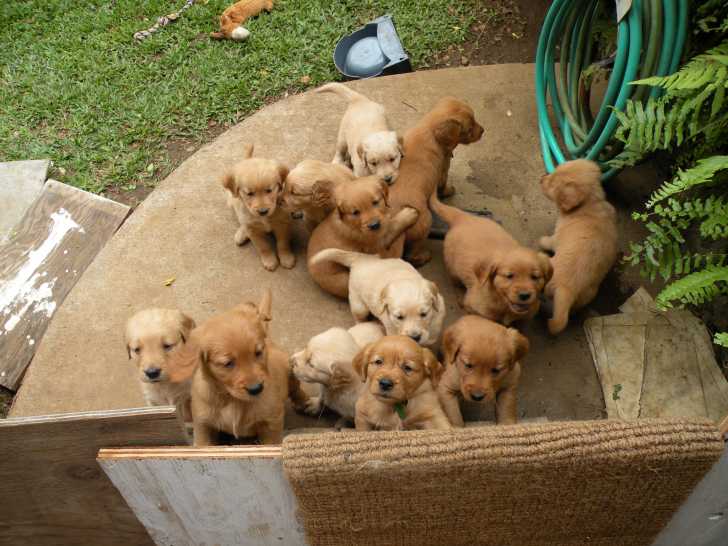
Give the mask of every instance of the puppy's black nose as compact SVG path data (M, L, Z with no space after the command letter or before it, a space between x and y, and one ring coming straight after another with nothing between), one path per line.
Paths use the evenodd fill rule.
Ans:
M484 393L476 391L470 393L472 394L470 395L473 400L478 402L483 400L485 397Z
M160 378L161 370L160 368L148 368L145 370L145 374L148 378L152 380Z
M262 209L258 209L258 213L260 216L264 216L268 214L269 210L268 208L260 208Z
M393 178L391 175L388 175L384 177L384 181L388 183L392 183L391 182Z
M529 292L520 292L518 295L519 300L523 301L527 301L530 299L531 295L531 293Z
M409 334L409 337L414 340L414 341L419 342L422 337L421 333L411 333L413 334Z
M249 394L254 396L259 394L262 392L264 387L262 383L258 383L251 386L247 387L246 386L246 390Z
M380 221L378 220L374 220L376 221L373 221L368 224L368 228L375 231L379 229L381 225Z
M392 389L393 387L393 383L390 379L384 378L383 378L379 380L380 391L388 391Z

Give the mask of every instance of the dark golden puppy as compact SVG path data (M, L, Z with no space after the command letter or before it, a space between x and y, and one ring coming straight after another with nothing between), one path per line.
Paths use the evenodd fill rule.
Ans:
M218 432L222 431L237 437L257 437L262 444L277 444L281 442L284 423L285 400L290 396L296 409L305 412L308 400L296 378L290 373L288 355L273 344L268 335L268 324L270 320L271 294L267 289L258 307L251 303L243 303L230 310L208 320L192 332L190 341L176 354L178 370L197 366L192 385L192 412L195 446L214 445Z
M286 268L292 268L295 264L295 257L290 248L290 228L291 222L290 211L279 206L288 169L277 161L259 158L252 158L253 145L246 145L244 153L245 159L237 163L223 178L222 184L228 193L228 205L234 209L240 224L234 238L236 244L241 245L250 239L260 256L263 266L268 270L275 270L279 263ZM278 255L270 243L267 234L275 235Z
M459 405L459 397L476 402L496 402L496 420L498 424L515 424L517 420L517 387L521 372L520 360L524 358L529 348L529 341L515 329L506 327L478 316L468 315L460 319L446 330L443 337L443 349L446 369L438 386L438 395L443 408L452 424L459 427L464 426L463 420Z
M447 183L449 168L454 149L460 144L469 144L480 140L484 132L483 127L476 122L472 108L460 100L451 97L447 97L440 100L431 111L424 116L417 125L408 130L404 136L404 156L400 164L398 179L390 189L390 200L393 207L397 209L407 206L417 209L420 215L416 223L407 230L405 242L405 259L418 267L430 260L430 251L424 247L432 224L432 218L428 205L428 199L436 190L445 197L455 192Z
M444 368L431 351L420 346L407 336L387 336L366 346L353 360L354 369L366 383L355 407L356 430L447 429L452 428L439 402L435 389Z
M431 209L450 225L445 238L443 251L446 268L453 279L466 288L461 304L468 311L507 325L515 321L532 318L540 307L539 296L553 272L548 256L534 251L521 245L494 221L469 214L453 207L442 204L434 193L430 199Z
M348 297L349 269L332 261L312 262L313 256L324 249L333 248L378 255L383 258L401 258L404 241L403 232L417 220L418 211L410 207L406 207L396 212L388 204L388 185L376 176L369 176L334 186L330 183L324 182L315 186L315 199L325 202L332 201L335 207L326 219L315 228L309 241L307 251L309 272L316 283L326 291L341 298Z

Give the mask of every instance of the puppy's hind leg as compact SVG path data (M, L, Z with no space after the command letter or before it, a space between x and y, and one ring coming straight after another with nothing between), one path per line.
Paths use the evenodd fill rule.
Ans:
M302 413L309 413L311 409L311 400L307 393L302 389L299 380L291 373L289 373L288 382L288 390L290 399L295 410Z
M349 301L350 307L353 317L357 323L365 322L368 318L370 313L369 309L365 303L359 295L350 291L349 294Z
M352 166L350 165L348 149L346 141L339 140L336 145L335 155L331 163L338 164L342 164L348 166Z
M553 305L553 314L552 318L548 320L548 327L549 331L552 335L556 335L565 329L568 323L570 311L574 301L574 297L571 291L561 286L554 288Z

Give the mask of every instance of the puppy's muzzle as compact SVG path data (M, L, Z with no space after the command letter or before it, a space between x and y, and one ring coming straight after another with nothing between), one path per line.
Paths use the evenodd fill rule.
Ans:
M393 180L393 176L392 175L388 175L384 177L384 181L388 184L391 184Z
M394 385L392 381L387 378L383 378L379 380L379 387L382 392L386 392L391 391Z
M245 387L245 389L250 395L255 396L259 395L263 390L264 388L263 383L257 383L253 385L248 387Z
M161 375L161 369L156 367L152 368L147 368L144 372L147 378L151 381L158 381Z
M408 336L416 342L419 342L422 338L422 334L419 332L412 332L414 333L409 333Z
M305 214L301 211L295 211L291 212L291 218L297 220L303 219L304 215Z
M268 214L269 210L268 208L261 208L257 210L257 211L260 216L265 216Z
M379 220L375 220L366 225L368 228L373 231L379 230L381 226L381 222Z
M479 391L471 391L470 396L473 401L480 402L485 399L485 395L483 392Z
M518 296L519 301L523 302L527 302L530 301L533 295L531 292L520 292L519 291Z

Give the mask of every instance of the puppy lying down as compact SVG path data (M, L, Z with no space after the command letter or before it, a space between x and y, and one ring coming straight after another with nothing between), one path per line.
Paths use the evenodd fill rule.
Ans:
M349 268L349 302L352 313L356 321L366 321L370 315L375 317L384 325L387 335L406 335L424 347L434 345L439 338L446 312L444 299L435 283L425 279L411 264L397 258L383 259L379 256L337 249L327 249L314 256L311 262L313 264L323 261L331 261Z
M375 430L450 429L451 425L439 402L435 389L444 368L431 351L420 346L407 336L387 336L363 348L353 361L354 369L366 383L356 404L355 419L356 429L362 431Z
M325 406L337 412L344 421L354 422L355 404L363 387L363 383L351 366L354 358L364 346L381 338L384 334L380 324L373 322L363 322L347 330L335 327L313 337L309 341L306 348L292 355L290 361L294 375L303 382L320 384L320 396L310 399L309 413L318 416Z
M190 405L190 390L192 373L187 373L180 377L173 368L170 357L173 352L184 345L190 337L190 332L195 326L195 322L185 314L177 310L154 308L150 308L138 312L129 319L126 326L125 335L126 346L129 359L133 361L138 370L138 377L146 403L151 406L175 405L186 421L191 420Z

